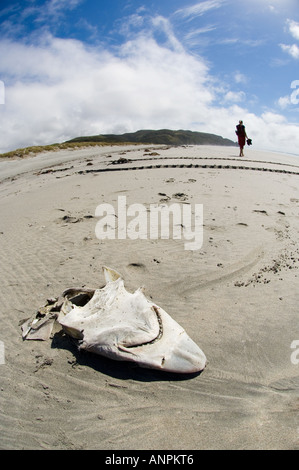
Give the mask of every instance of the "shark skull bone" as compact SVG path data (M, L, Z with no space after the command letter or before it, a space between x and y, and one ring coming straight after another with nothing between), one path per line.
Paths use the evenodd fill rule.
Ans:
M123 280L117 272L109 268L103 267L107 285L101 289L96 289L91 299L82 307L77 306L66 300L61 309L58 320L68 335L80 340L80 348L110 358L121 361L132 361L143 367L178 373L195 373L204 369L206 365L206 358L203 352L188 335L185 330L160 307L147 299L140 288L132 294L125 289Z

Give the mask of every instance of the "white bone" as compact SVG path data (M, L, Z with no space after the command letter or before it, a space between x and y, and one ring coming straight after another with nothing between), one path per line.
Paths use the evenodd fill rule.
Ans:
M163 309L147 299L140 289L131 294L124 288L124 282L118 273L108 268L104 267L105 276L108 282L104 288L96 290L90 301L82 307L72 305L70 310L69 300L64 304L61 313L68 311L65 316L59 315L59 322L70 336L81 339L80 348L117 360L137 362L141 367L160 369L171 372L186 373L193 373L203 370L206 364L206 357L199 347L192 341L183 328L166 313Z
M50 336L52 330L50 326L56 319L68 335L79 341L79 348L120 361L132 361L143 367L178 373L195 373L204 369L206 365L206 358L203 352L187 334L185 330L160 307L145 297L141 288L132 293L128 292L125 288L123 279L119 273L109 268L103 267L107 285L101 289L70 289L64 293L64 302L59 305L59 301L54 304L56 314L47 306L48 312L43 319L36 323L36 318L25 323L22 328L24 339L45 339ZM85 296L85 305L79 306L72 302L77 298Z

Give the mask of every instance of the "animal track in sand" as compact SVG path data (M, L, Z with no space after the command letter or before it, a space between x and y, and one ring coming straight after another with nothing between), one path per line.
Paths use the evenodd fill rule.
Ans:
M280 169L275 168L253 167L240 165L228 165L206 164L195 164L192 163L188 164L154 164L150 165L129 167L115 168L105 168L95 169L81 170L76 173L78 174L99 173L103 172L120 171L127 171L144 170L153 169L176 168L182 168L205 169L220 169L241 170L258 171L278 173L285 174L295 175L299 175L299 172Z
M130 269L141 271L146 271L146 266L142 263L132 262L134 263L130 263L127 267Z
M174 156L170 157L168 156L164 157L157 154L156 153L157 157L159 155L161 157L158 159L152 159L154 160L159 160L157 161L164 160L204 160L227 161L237 161L242 162L255 163L269 165L288 166L296 168L299 168L299 165L285 163L279 162L273 162L254 160L246 159L242 158L222 157L202 157ZM147 161L152 160L148 158L139 158L132 161L136 162L143 161ZM154 156L154 153L150 153L143 156Z
M59 218L56 222L59 223L67 224L68 223L76 223L93 218L93 216L89 214L81 217L74 216L68 215L64 215L64 216ZM63 211L63 209L59 209L57 210Z
M286 250L282 253L275 259L272 260L272 263L265 266L261 268L258 272L253 274L247 281L236 281L234 285L237 287L244 287L261 283L266 284L272 281L267 274L272 273L275 275L280 273L284 270L294 269L298 269L299 265L299 248L294 252L289 252Z

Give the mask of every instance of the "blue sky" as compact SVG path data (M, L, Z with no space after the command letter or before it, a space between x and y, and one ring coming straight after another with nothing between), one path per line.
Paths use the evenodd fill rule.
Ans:
M239 119L243 119L255 148L299 153L299 0L206 0L202 1L182 0L0 0L0 152L26 146L59 142L81 135L93 135L101 133L120 133L142 129L187 129L214 133L235 140L234 128Z

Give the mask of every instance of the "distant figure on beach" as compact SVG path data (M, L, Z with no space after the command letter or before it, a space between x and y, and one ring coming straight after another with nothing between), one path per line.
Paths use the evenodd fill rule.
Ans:
M245 127L242 120L240 120L238 125L236 127L236 133L238 137L238 142L240 149L240 157L244 156L243 149L244 148L247 137Z

